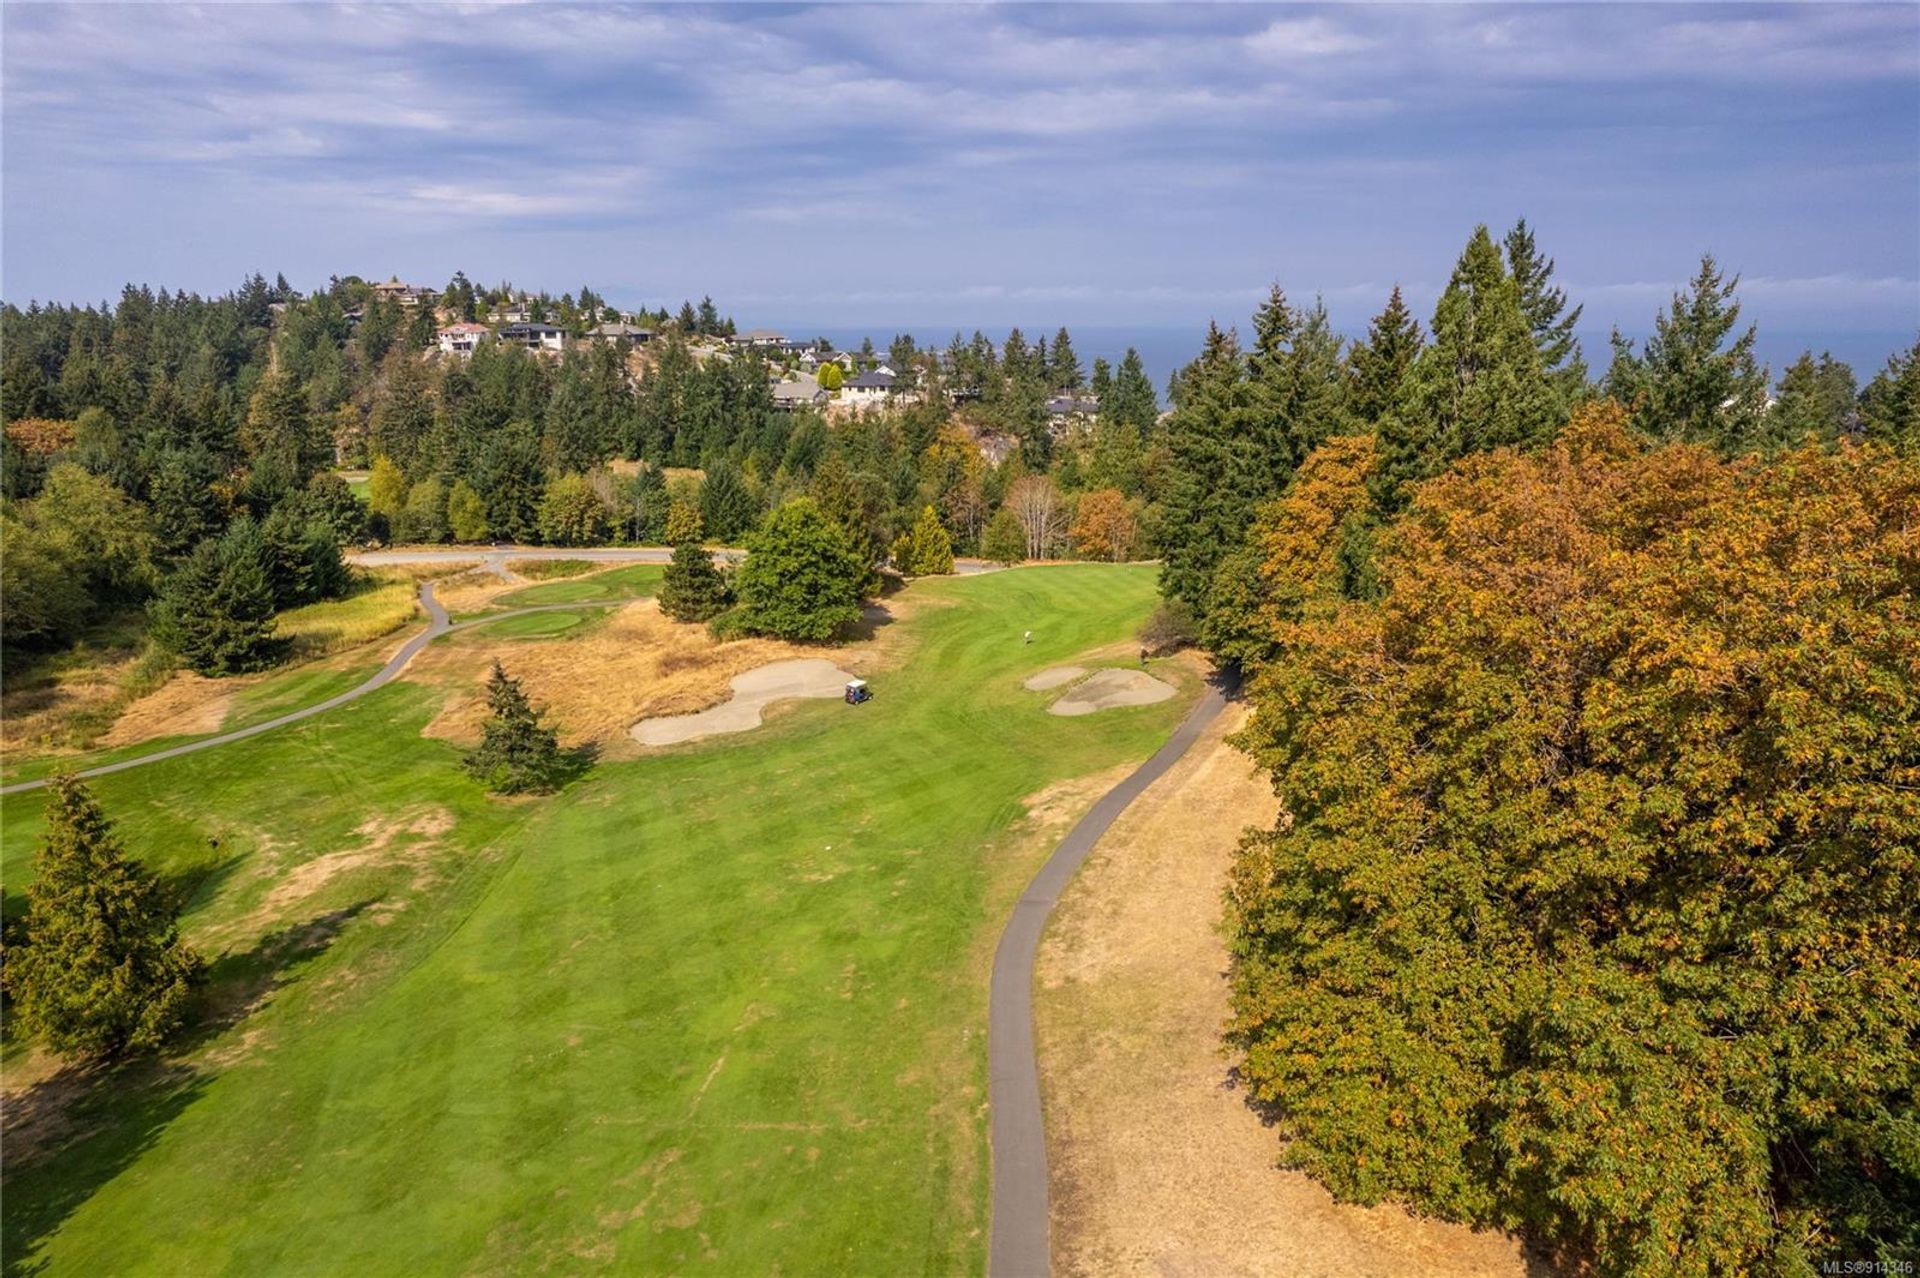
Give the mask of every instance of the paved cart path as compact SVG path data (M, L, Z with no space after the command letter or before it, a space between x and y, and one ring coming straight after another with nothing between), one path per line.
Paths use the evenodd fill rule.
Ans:
M442 635L532 613L623 606L634 601L627 599L596 600L533 606L452 622L434 595L431 581L420 586L419 601L430 619L425 630L406 641L377 673L355 687L319 702L248 727L206 737L147 754L78 771L77 777L88 778L111 774L243 740L319 715L377 690L395 678L421 649ZM46 778L0 786L0 795L25 792L44 787Z
M1018 901L997 948L991 977L988 1038L992 1166L992 1194L988 1278L1042 1278L1050 1272L1048 1170L1033 1026L1032 991L1038 946L1049 914L1093 847L1124 809L1186 752L1226 704L1226 692L1214 683L1158 752L1104 795L1069 832Z

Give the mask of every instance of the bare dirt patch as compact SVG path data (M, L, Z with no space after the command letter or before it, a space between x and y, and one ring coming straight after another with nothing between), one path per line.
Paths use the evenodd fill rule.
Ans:
M728 699L733 676L781 660L817 657L817 651L766 638L715 642L703 626L678 623L661 614L654 600L640 600L616 611L590 630L556 639L518 641L490 636L485 626L464 632L418 654L404 678L448 689L454 694L425 731L427 735L462 743L476 741L485 718L484 681L496 654L537 705L544 705L568 746L590 742L639 750L627 730L638 721L699 712ZM858 670L866 655L843 649L835 653L834 661Z
M1062 716L1080 716L1107 709L1156 703L1174 697L1176 689L1141 670L1107 668L1090 676L1048 707L1049 713Z
M1229 708L1185 757L1118 820L1062 900L1041 949L1036 994L1036 1016L1052 1178L1054 1271L1061 1275L1270 1275L1290 1277L1525 1275L1528 1260L1516 1239L1418 1218L1399 1208L1338 1205L1316 1181L1276 1167L1280 1144L1230 1084L1219 1033L1228 1013L1227 956L1218 928L1224 879L1241 829L1273 822L1278 806L1264 777L1221 739L1245 719L1238 706Z
M205 734L218 731L233 707L238 691L259 681L259 675L212 679L188 671L178 672L156 691L132 703L98 741L105 748L129 745L164 736Z
M1072 682L1088 672L1084 666L1068 665L1046 669L1035 674L1024 681L1023 687L1030 691L1038 691L1049 690Z

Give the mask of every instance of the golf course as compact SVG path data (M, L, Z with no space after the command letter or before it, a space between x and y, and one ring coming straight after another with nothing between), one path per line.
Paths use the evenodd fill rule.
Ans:
M194 1028L164 1056L109 1068L62 1067L28 1043L7 1042L6 1272L37 1275L625 1272L958 1274L984 1268L988 1234L987 993L993 948L1015 899L1078 814L1165 740L1202 688L1185 665L1155 662L1174 697L1074 716L1047 713L1061 692L1022 686L1048 667L1132 664L1135 632L1156 602L1153 566L1084 564L915 581L861 641L873 702L787 701L768 706L761 727L663 748L581 749L578 775L553 796L493 798L460 770L460 746L435 729L449 685L407 674L312 719L90 781L125 846L181 896L185 936L211 965ZM468 648L507 665L575 643L600 653L624 603L652 591L650 566L524 588L486 607L583 605L453 629L422 650L425 667ZM44 791L0 799L0 839L10 914L31 871ZM315 701L364 676L399 645L398 634L319 682ZM247 706L291 709L276 683L319 678L295 669L249 689Z

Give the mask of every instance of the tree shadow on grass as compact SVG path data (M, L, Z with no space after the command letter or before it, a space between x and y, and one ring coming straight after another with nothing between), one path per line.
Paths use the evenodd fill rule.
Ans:
M67 1063L45 1078L5 1097L6 1201L0 1220L0 1275L23 1278L44 1272L47 1257L35 1254L93 1194L137 1162L170 1123L198 1099L220 1070L184 1059L255 1012L303 967L323 954L350 921L373 903L364 901L270 933L246 951L223 953L208 966L208 983L193 1020L170 1048L169 1057Z

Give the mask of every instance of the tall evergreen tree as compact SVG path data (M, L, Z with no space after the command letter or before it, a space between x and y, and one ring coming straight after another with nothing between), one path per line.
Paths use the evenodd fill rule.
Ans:
M558 746L556 731L540 722L541 716L530 704L518 680L509 677L497 658L492 665L487 687L489 717L482 730L482 741L463 758L463 769L494 793L513 794L552 791L563 778L564 762Z
M154 877L126 853L89 789L69 774L51 779L45 839L36 854L21 936L7 946L4 979L19 1025L61 1054L98 1057L160 1047L184 1020L192 989L203 973L202 959L178 937L178 911Z
M1575 331L1584 306L1576 305L1569 310L1565 290L1551 283L1556 263L1538 250L1531 229L1522 217L1503 240L1508 269L1513 278L1539 355L1542 370L1559 395L1563 412L1587 392L1588 372Z
M1102 396L1102 415L1114 422L1129 424L1144 435L1155 428L1159 414L1159 405L1156 393L1137 349L1130 346L1114 374L1110 396Z
M661 611L670 617L683 622L703 622L724 611L730 601L727 581L713 563L712 554L696 541L684 541L674 547L672 558L664 573L658 598Z
M1736 297L1738 277L1726 277L1709 253L1686 290L1674 295L1669 311L1655 317L1655 331L1638 357L1616 339L1615 364L1608 377L1608 393L1634 405L1635 428L1657 440L1678 440L1710 446L1729 456L1763 446L1768 374L1754 359L1756 332L1752 326L1734 337L1741 309Z
M1349 353L1347 407L1352 418L1361 425L1372 428L1397 408L1404 393L1406 379L1424 342L1419 325L1404 301L1400 287L1396 284L1383 311L1370 322L1367 342L1355 344Z
M1072 345L1069 331L1063 325L1056 334L1052 344L1049 365L1049 382L1052 389L1060 392L1075 393L1082 387L1085 377L1082 365Z
M1765 446L1769 451L1812 443L1830 444L1853 431L1856 421L1856 383L1851 367L1824 352L1816 362L1810 352L1804 352L1782 375L1776 400L1767 408L1763 424Z
M1422 349L1406 379L1399 408L1379 425L1382 464L1372 479L1376 502L1386 512L1396 511L1405 502L1407 484L1438 473L1458 457L1509 445L1532 446L1549 440L1564 418L1557 396L1544 375L1518 289L1485 225L1475 228L1435 309L1429 344Z
M1249 450L1239 436L1246 390L1245 363L1233 333L1211 324L1202 353L1182 374L1179 400L1167 425L1172 467L1161 523L1163 562L1160 578L1163 596L1184 601L1197 612L1204 611L1207 591L1219 559L1239 544L1259 496L1244 456Z
M893 558L900 571L909 576L943 575L953 571L954 559L951 540L932 505L925 505L914 525L897 540L893 549Z
M1910 351L1895 354L1860 394L1858 408L1861 432L1865 438L1883 443L1909 455L1920 454L1920 340Z
M254 520L243 515L219 539L204 539L165 583L150 610L153 637L202 675L221 676L261 669L273 663L281 646L274 636L274 595L269 551Z

